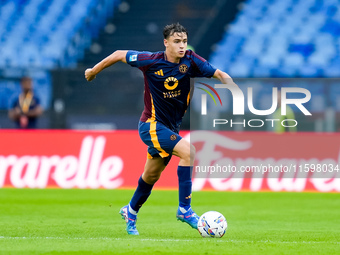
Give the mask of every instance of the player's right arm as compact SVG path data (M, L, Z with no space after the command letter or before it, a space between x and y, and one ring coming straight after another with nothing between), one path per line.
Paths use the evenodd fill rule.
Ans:
M118 62L119 61L126 63L126 56L128 51L126 50L118 50L113 53L98 63L92 68L89 68L85 70L85 79L86 77L87 81L91 81L96 78L96 75L106 68Z
M10 109L8 113L8 117L12 120L16 121L20 118L21 112L20 108L19 107L15 107L15 108Z
M43 109L39 103L39 100L37 104L32 110L31 108L28 112L24 113L23 112L20 108L20 107L15 105L9 110L8 115L9 118L15 121L19 120L20 117L24 115L24 116L31 117L38 117L43 114ZM36 100L38 100L37 98Z

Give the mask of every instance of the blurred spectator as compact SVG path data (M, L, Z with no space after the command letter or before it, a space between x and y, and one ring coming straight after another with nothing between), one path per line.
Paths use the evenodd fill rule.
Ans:
M41 107L39 98L33 93L33 89L32 82L31 78L27 77L23 77L21 80L21 84L22 92L18 97L16 97L12 104L12 108L10 109L8 114L9 118L16 122L17 128L26 129L33 129L37 127L37 118L42 115L43 111L42 107Z

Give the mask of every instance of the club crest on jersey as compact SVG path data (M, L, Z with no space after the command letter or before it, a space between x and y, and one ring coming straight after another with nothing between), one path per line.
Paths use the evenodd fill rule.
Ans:
M177 139L177 136L173 134L170 136L170 140L173 141Z
M181 64L179 67L179 71L182 73L186 73L188 70L188 66L185 64Z
M164 85L166 89L170 90L174 90L178 85L178 80L174 77L169 77L164 81Z

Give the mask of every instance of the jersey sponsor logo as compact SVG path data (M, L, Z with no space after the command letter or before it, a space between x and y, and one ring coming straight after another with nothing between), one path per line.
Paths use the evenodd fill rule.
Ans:
M129 60L131 63L133 61L137 61L137 54L133 55L130 55Z
M186 73L188 70L188 66L185 64L181 64L179 67L179 71L182 73Z
M174 90L178 85L178 80L174 77L169 77L165 80L164 85L164 87L169 90Z
M155 74L160 76L164 76L163 71L161 68L160 70L155 72Z
M177 97L181 95L181 90L177 90L175 91L171 91L163 92L164 99L165 98L172 98Z

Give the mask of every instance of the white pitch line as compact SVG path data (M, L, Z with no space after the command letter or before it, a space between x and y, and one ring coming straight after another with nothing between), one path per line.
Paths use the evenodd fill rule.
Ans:
M106 240L121 241L125 241L130 239L121 238L117 238L101 237L94 238L88 237L90 238L78 237L12 237L0 236L0 240L3 239L10 239L23 240L28 239L26 240L33 239L42 239L61 240ZM147 239L149 238L143 239L139 239L137 238L133 240L135 241L139 240L140 241L172 241L176 242L183 241L192 241L194 240L176 239Z
M216 242L235 243L258 243L281 244L333 244L340 245L340 242L324 241L283 241L261 240L233 240L223 238L225 239L214 239ZM122 241L133 240L131 239L121 238L99 237L90 238L80 237L14 237L0 236L0 241L5 239L10 240L29 240L36 239L67 240L103 240ZM189 242L196 241L196 239L153 239L149 238L139 239L137 238L133 241L139 241L172 242ZM210 239L214 238L207 238L204 240Z

